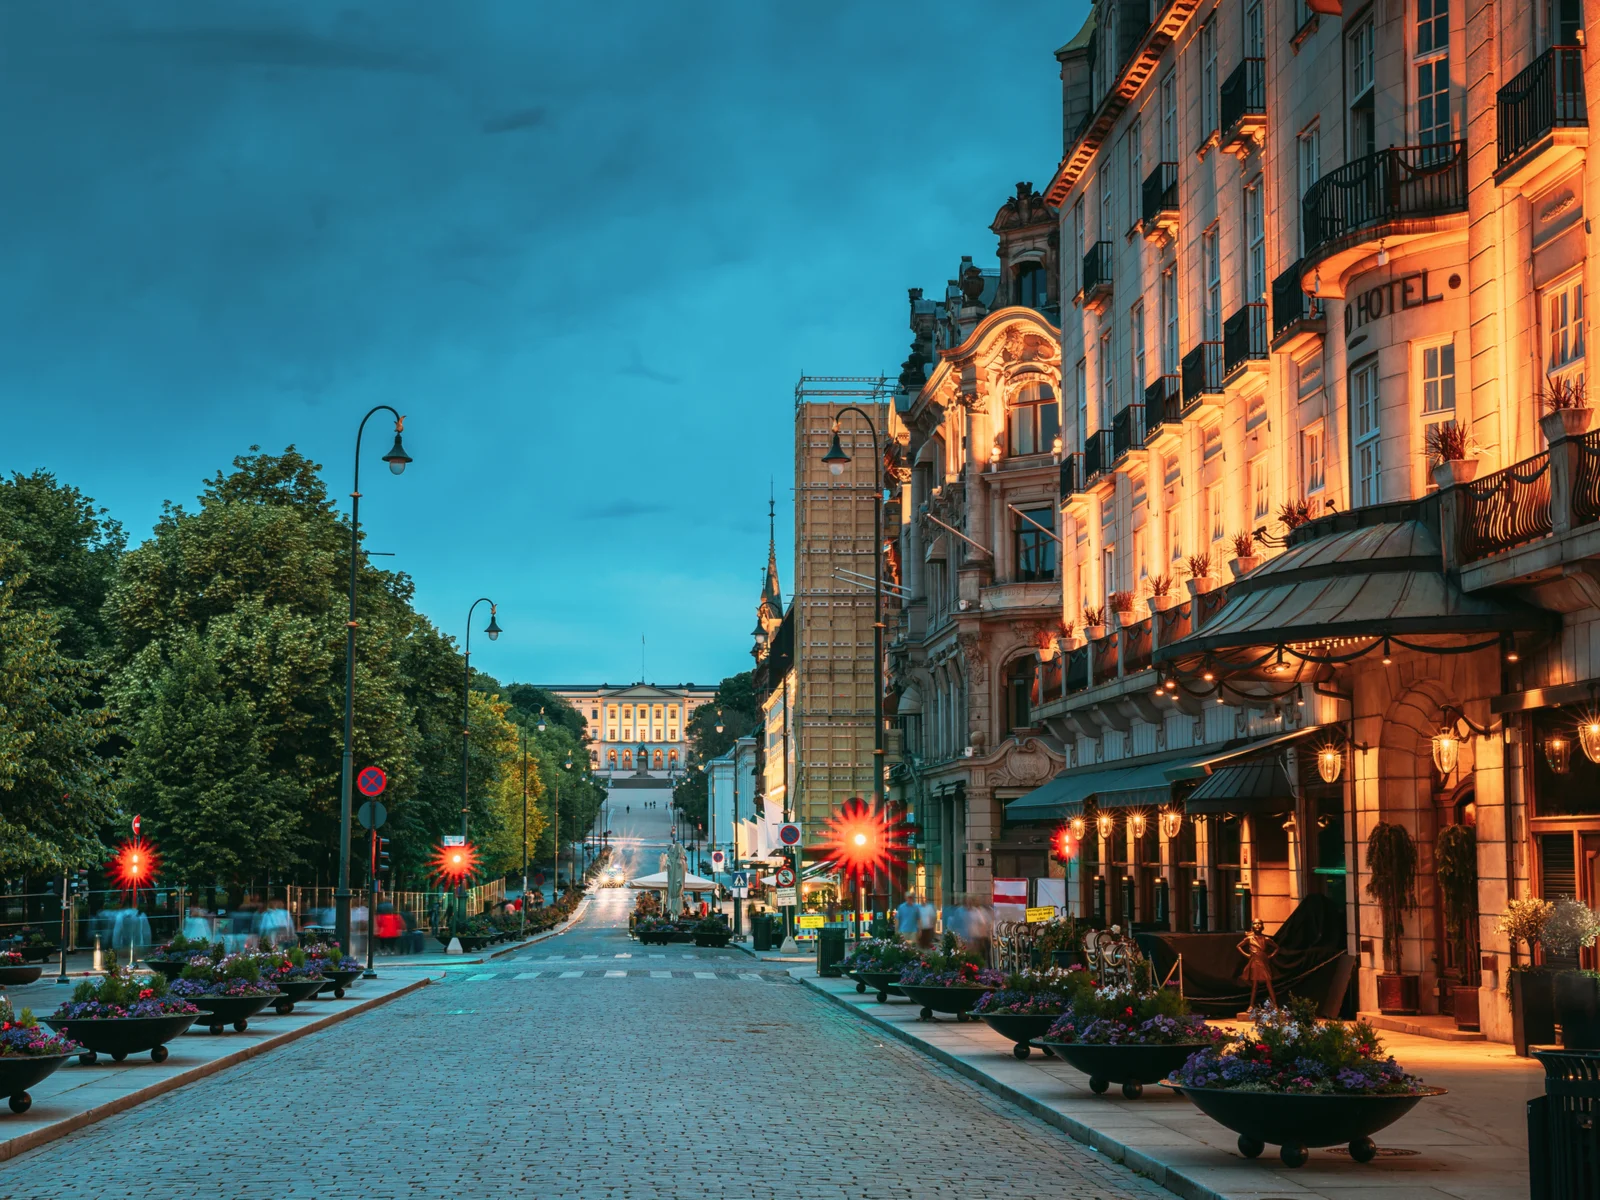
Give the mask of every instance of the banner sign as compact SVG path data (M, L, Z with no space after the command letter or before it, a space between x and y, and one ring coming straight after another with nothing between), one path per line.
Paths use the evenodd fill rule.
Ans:
M1028 907L1026 911L1026 923L1040 923L1054 919L1056 915L1056 907L1051 905Z
M825 917L821 914L804 914L797 917L797 927L803 929L821 929L825 924Z

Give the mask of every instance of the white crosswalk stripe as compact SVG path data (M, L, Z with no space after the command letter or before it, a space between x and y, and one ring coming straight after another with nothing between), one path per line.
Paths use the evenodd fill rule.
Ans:
M559 977L564 979L577 978L581 978L583 975L583 971L563 971Z
M624 978L627 976L627 972L623 970L609 970L605 972L605 977L610 978Z
M672 975L671 971L653 970L649 973L651 978L670 979Z
M715 979L716 977L715 972L709 972L695 971L693 974L696 979Z
M468 981L481 981L499 979L498 974L490 972L491 973L481 973L472 975L467 977Z
M517 974L514 978L517 980L525 980L534 979L540 977L541 971L530 971Z

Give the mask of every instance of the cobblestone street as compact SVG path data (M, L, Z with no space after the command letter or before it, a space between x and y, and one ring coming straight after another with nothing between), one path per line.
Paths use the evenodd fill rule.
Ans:
M68 1197L401 1197L576 1196L644 1200L714 1197L899 1198L1161 1197L1169 1194L970 1084L736 949L644 948L625 935L630 892L606 888L571 932L495 961L449 969L447 981L0 1165L0 1197L10 1200L63 1200Z

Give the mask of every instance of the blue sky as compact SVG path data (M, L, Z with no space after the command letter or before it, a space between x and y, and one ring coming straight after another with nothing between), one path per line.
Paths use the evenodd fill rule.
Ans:
M405 413L413 466L398 480L382 470L383 431L370 436L362 512L370 544L416 578L419 607L456 637L475 596L494 596L506 634L473 661L503 679L628 682L638 677L641 634L652 680L710 682L744 667L765 562L768 479L777 484L780 569L790 583L793 386L799 373L895 375L907 350L906 287L941 288L963 253L993 263L989 220L1020 178L1044 185L1061 153L1060 92L1054 53L1081 25L1085 4L936 2L551 4L540 0L387 0L358 7L324 0L145 0L80 4L11 0L0 10L0 134L8 157L0 259L0 470L48 468L110 507L139 542L167 499L191 503L202 479L251 446L296 446L330 468L330 491L347 494L354 428L368 406L386 401Z

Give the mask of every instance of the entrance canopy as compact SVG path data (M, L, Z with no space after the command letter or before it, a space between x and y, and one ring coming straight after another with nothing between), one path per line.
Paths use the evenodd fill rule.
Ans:
M667 872L661 871L656 873L630 880L628 886L633 889L666 891L668 887ZM715 882L695 875L686 873L683 879L682 888L683 892L714 892L718 886Z
M1294 811L1295 799L1288 775L1279 756L1222 766L1196 788L1185 801L1185 810L1191 816L1218 814L1268 814Z

